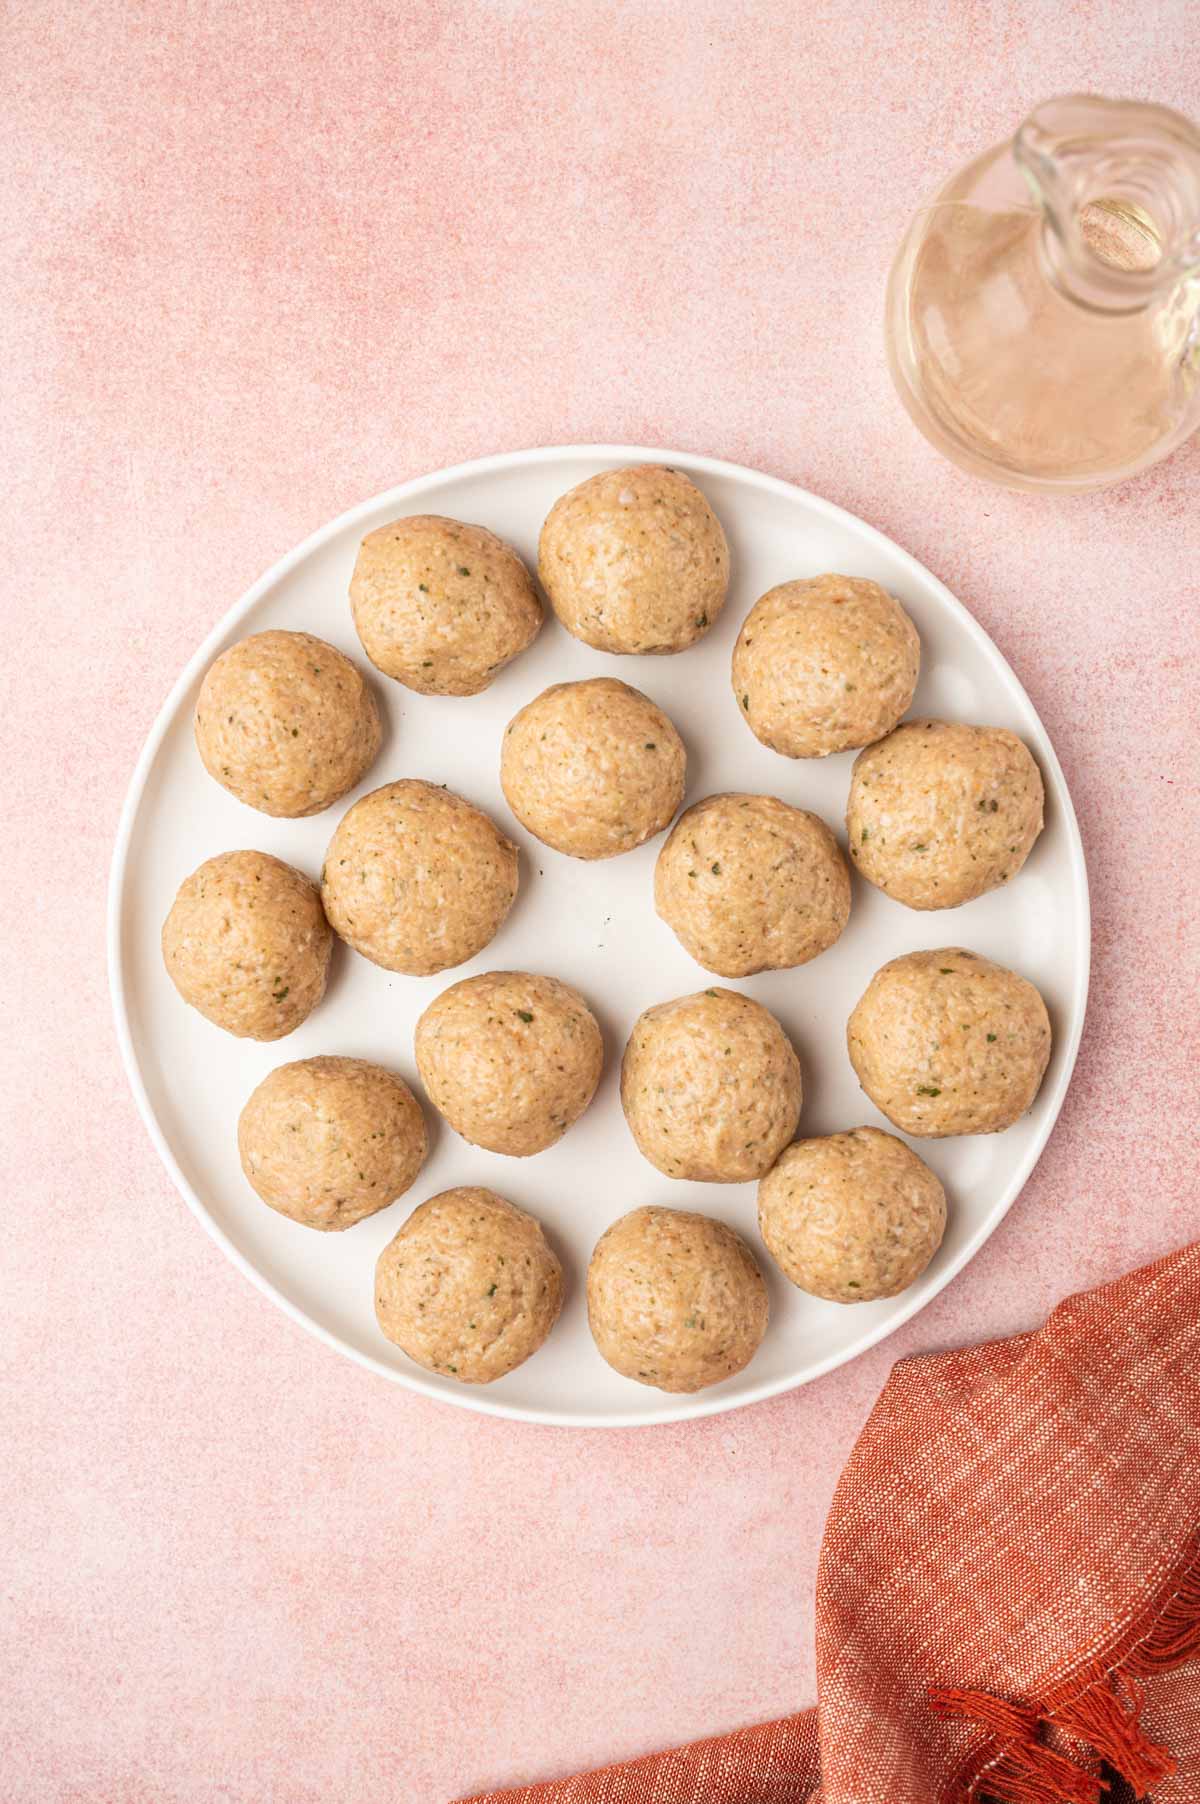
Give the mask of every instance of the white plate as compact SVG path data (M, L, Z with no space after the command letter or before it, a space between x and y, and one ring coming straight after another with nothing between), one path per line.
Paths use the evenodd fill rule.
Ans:
M110 893L110 969L118 1031L131 1083L152 1138L179 1190L233 1262L294 1318L368 1368L448 1403L546 1423L598 1426L672 1421L734 1408L809 1381L877 1343L936 1294L984 1242L1017 1195L1048 1137L1070 1079L1084 1016L1089 966L1089 911L1083 850L1062 771L1032 704L994 644L941 583L879 533L831 504L768 475L683 453L606 446L543 449L482 460L407 483L328 524L258 581L196 653L164 706L136 767L120 825ZM845 1052L844 1021L877 966L907 950L961 943L1025 974L1045 995L1054 1027L1054 1056L1032 1112L1004 1135L915 1143L945 1183L952 1207L944 1245L923 1277L898 1299L844 1307L808 1298L781 1280L757 1239L755 1185L692 1185L663 1178L638 1155L620 1112L617 1077L624 1036L643 1007L711 983L652 910L652 874L661 839L615 860L582 864L542 847L511 820L497 780L501 730L518 708L553 681L610 673L641 687L676 721L689 750L688 803L720 789L772 792L841 828L852 755L794 763L760 746L739 716L728 678L732 642L751 603L776 582L830 570L875 579L900 599L920 630L924 660L913 712L1010 727L1034 750L1046 782L1046 829L1014 885L953 912L912 913L855 877L851 922L838 944L808 967L749 979L741 986L780 1016L803 1060L805 1135L885 1122L860 1091ZM506 925L478 959L429 980L390 975L338 945L328 998L288 1040L265 1046L229 1037L182 1004L161 967L159 932L179 882L205 858L230 848L260 847L315 875L348 801L305 821L272 820L236 802L203 772L190 724L200 678L222 648L253 630L299 627L326 638L365 666L345 596L361 536L400 513L435 511L492 527L534 564L539 526L556 496L598 469L641 461L670 462L700 483L725 526L734 559L731 595L717 626L686 656L621 659L585 648L550 619L535 644L475 699L424 698L379 678L391 731L359 794L404 774L444 782L487 810L522 847L521 893ZM274 1214L253 1195L238 1166L234 1124L249 1091L278 1063L324 1052L367 1056L415 1081L411 1031L420 1012L450 981L494 967L547 971L580 987L606 1029L607 1070L593 1107L554 1149L521 1161L471 1148L429 1111L432 1155L409 1196L344 1234L318 1234ZM462 1387L417 1368L379 1334L373 1311L374 1259L415 1203L451 1185L486 1183L539 1216L565 1260L569 1296L549 1343L516 1372L487 1388ZM751 1240L769 1276L772 1324L760 1352L743 1374L695 1396L673 1398L615 1375L592 1347L581 1286L592 1244L615 1217L646 1202L684 1206L722 1216Z

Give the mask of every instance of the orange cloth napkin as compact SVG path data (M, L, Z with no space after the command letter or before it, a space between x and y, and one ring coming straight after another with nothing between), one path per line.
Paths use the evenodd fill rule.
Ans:
M902 1361L894 1368L842 1475L830 1511L819 1564L816 1605L818 1706L792 1717L577 1777L486 1794L473 1804L954 1804L971 1798L1005 1804L1200 1803L1200 1663L1200 1588L1200 1245L1058 1306L1042 1329L1004 1342Z

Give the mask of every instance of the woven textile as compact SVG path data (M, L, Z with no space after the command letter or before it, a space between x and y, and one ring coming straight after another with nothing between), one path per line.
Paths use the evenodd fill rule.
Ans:
M599 1772L485 1795L477 1804L955 1804L971 1798L1013 1804L1092 1804L1150 1796L1159 1804L1200 1803L1200 1245L1063 1303L1037 1332L968 1350L905 1360L895 1367L841 1477L827 1523L816 1586L818 1709Z

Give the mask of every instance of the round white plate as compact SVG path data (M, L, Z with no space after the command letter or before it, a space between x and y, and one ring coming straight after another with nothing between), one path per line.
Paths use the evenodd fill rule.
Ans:
M595 1426L665 1422L734 1408L811 1380L875 1344L941 1290L994 1229L1027 1178L1058 1114L1076 1055L1089 980L1089 911L1083 850L1062 771L1030 700L985 632L935 578L879 533L826 501L749 469L681 453L601 446L534 450L482 460L407 483L328 524L257 582L196 653L165 704L135 770L119 829L110 893L110 969L119 1039L135 1095L155 1145L179 1190L231 1260L296 1320L370 1369L448 1403L546 1423ZM877 966L907 950L959 943L1024 973L1045 995L1055 1031L1054 1056L1032 1111L1004 1135L915 1143L946 1185L951 1207L945 1243L924 1276L898 1299L844 1307L806 1297L780 1278L757 1237L755 1185L694 1185L665 1179L639 1156L620 1111L617 1071L626 1034L642 1008L712 983L653 912L651 875L662 838L618 859L582 864L543 847L512 820L498 784L502 727L524 703L555 681L610 673L643 688L674 719L689 749L688 803L720 789L769 792L822 815L840 834L852 756L791 762L759 745L740 717L728 680L732 642L751 603L774 583L831 570L876 580L903 601L922 635L922 672L913 712L1010 727L1030 745L1046 778L1046 829L1013 885L953 912L913 913L855 877L851 922L838 944L807 967L749 978L740 987L776 1012L795 1042L804 1068L804 1135L885 1122L861 1092L845 1054L844 1021ZM715 628L685 656L621 659L584 647L549 618L535 645L474 699L424 698L376 676L389 725L381 755L355 796L307 820L273 820L236 802L203 771L190 731L196 691L211 660L232 641L264 628L301 628L326 638L368 668L351 623L346 590L361 536L400 513L437 512L490 526L534 565L539 528L555 497L597 470L645 460L683 468L706 492L728 533L734 565L730 598ZM179 882L203 860L226 849L260 847L316 876L334 828L356 795L402 775L444 782L487 810L522 848L521 893L497 939L469 964L425 980L387 973L337 945L328 998L287 1041L264 1045L230 1038L181 1002L161 966L159 931ZM362 1056L394 1068L416 1085L411 1039L418 1014L449 982L495 967L549 972L579 986L606 1030L607 1064L597 1100L557 1146L529 1160L509 1159L470 1147L428 1109L432 1155L407 1197L344 1234L318 1234L275 1214L253 1195L239 1168L234 1125L248 1093L276 1064L324 1052ZM463 1387L419 1369L379 1333L372 1308L374 1259L416 1203L451 1185L487 1184L539 1216L564 1259L569 1287L562 1317L544 1348L517 1371L487 1388ZM771 1328L754 1362L739 1376L692 1397L669 1396L618 1376L599 1358L587 1330L582 1281L595 1239L622 1212L652 1202L718 1214L748 1238L763 1262L771 1292Z

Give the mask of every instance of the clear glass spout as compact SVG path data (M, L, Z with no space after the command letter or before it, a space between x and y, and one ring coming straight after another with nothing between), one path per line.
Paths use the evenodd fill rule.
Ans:
M1013 486L1078 490L1119 480L1170 452L1200 423L1200 132L1179 114L1151 105L1071 95L1039 106L1010 142L987 152L949 181L913 222L891 271L887 319L889 359L901 398L931 441L964 466Z

